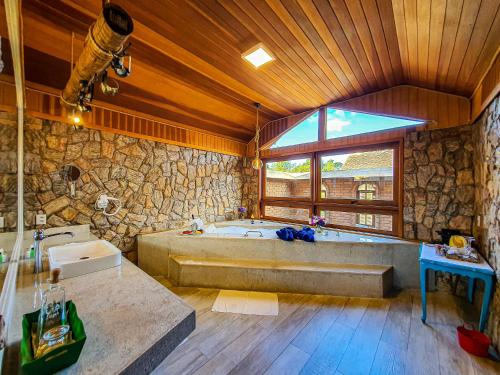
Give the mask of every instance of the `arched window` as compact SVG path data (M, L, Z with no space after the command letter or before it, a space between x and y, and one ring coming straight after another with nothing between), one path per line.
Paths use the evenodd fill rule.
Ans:
M376 190L374 184L362 184L358 187L357 194L358 199L367 200L371 200L375 199L375 194Z
M373 214L369 214L359 213L357 215L356 213L357 225L359 226L374 227L375 222L375 218Z
M321 187L321 198L327 198L327 188L325 184L322 184Z
M375 194L376 190L374 184L365 183L358 186L357 195L358 199L367 200L371 200L375 199ZM357 213L357 225L362 226L373 227L375 223L375 219L373 214Z

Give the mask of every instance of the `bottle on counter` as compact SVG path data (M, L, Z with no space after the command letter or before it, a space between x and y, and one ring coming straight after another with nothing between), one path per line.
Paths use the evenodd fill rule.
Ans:
M35 350L35 359L58 347L65 344L69 339L70 326L67 320L66 311L66 304L65 291L64 287L59 284L60 269L54 269L51 273L51 277L48 288L43 291L42 300L34 346Z

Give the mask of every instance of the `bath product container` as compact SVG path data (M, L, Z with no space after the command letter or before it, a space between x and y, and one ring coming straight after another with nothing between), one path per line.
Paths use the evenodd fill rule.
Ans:
M50 283L48 288L42 292L42 300L34 346L35 358L39 357L47 351L51 351L55 348L66 343L68 339L68 335L70 328L68 324L66 311L65 288L58 283L59 279L60 269L57 268L52 270Z
M55 349L47 353L36 359L34 357L34 352L32 344L32 334L33 326L37 324L40 310L24 315L22 323L23 336L20 347L20 357L22 373L26 375L36 374L37 375L52 374L65 368L77 362L85 342L86 336L83 323L77 313L76 307L72 301L67 301L66 304L67 317L72 336L71 342Z

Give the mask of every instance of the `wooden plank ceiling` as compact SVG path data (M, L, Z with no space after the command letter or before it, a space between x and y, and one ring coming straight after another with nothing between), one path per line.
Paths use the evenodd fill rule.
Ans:
M115 97L97 97L114 105L155 116L173 124L193 126L203 130L245 141L252 139L255 126L254 101L263 103L263 122L334 102L362 95L397 85L407 84L470 97L497 53L500 39L500 2L496 0L206 0L152 0L146 1L112 0L127 10L134 19L135 27L132 39L133 71L131 77L120 81L120 94ZM71 56L71 33L75 32L75 56L80 53L85 35L101 8L101 0L78 1L66 0L23 0L26 67L27 80L61 90L69 75L69 63ZM256 70L241 58L241 53L259 42L264 43L276 57L275 61ZM6 37L5 27L0 25L0 36Z

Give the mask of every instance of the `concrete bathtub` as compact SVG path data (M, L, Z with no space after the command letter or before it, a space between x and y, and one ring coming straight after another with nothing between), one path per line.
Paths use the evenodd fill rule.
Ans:
M378 296L386 293L389 287L404 288L417 288L419 284L418 263L419 247L417 243L386 237L343 231L329 230L326 236L316 234L316 243L307 243L302 241L286 242L278 239L274 231L290 224L265 221L257 221L253 224L248 220L215 223L207 227L204 235L190 236L181 235L179 230L146 234L138 236L138 266L151 275L163 275L178 284L182 265L185 268L182 285L189 286L232 288L244 287L248 289L323 293L330 294L342 294L341 285L349 285L356 281L362 282L357 288L368 288L364 296ZM336 287L334 291L319 287L325 280L325 271L333 271L342 274L331 281ZM371 284L380 282L370 277L379 272L384 274L379 290L369 291ZM288 290L292 283L297 283L299 287ZM391 268L388 274L382 267ZM287 284L285 290L280 282ZM316 272L312 278L310 271ZM210 274L214 270L216 277ZM390 287L386 278L390 278ZM268 271L273 271L271 276ZM309 283L310 287L304 286Z
M204 235L190 236L181 235L179 230L138 235L139 268L154 276L164 275L177 285L234 289L244 289L286 292L366 296L373 297L386 295L389 289L418 288L419 284L418 262L419 248L417 243L391 238L344 231L328 230L326 236L316 234L316 242L310 243L300 241L286 242L276 238L276 230L290 225L268 221L256 221L254 225L248 220L217 223L207 227Z

